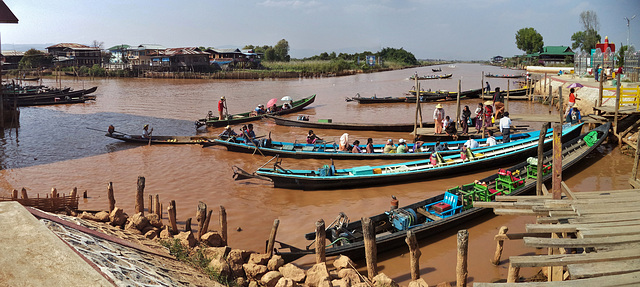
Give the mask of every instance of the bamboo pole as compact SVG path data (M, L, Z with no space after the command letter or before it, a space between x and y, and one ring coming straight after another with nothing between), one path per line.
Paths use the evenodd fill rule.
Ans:
M544 78L545 76L544 86L543 84L544 88L543 94L546 93L547 87L546 89L548 80L547 75L547 74L546 72Z
M137 186L137 190L135 204L135 212L144 214L144 196L145 178L141 176L138 177Z
M153 195L149 194L148 197L148 204L147 211L151 214L155 213L154 212L153 209L154 205L153 200Z
M273 254L274 245L278 227L280 222L279 219L275 219L273 224L268 242L266 253L267 255L268 253L268 257L271 258Z
M418 245L416 237L412 230L407 230L407 236L405 239L410 251L410 263L411 277L412 281L419 280L420 278L420 274L419 259L421 255L421 252Z
M540 196L543 195L542 189L543 183L543 168L544 146L544 142L546 133L550 126L550 122L545 122L540 131L538 144L537 155L537 164L536 187L536 195Z
M377 274L377 248L375 240L375 236L374 227L370 217L361 218L363 233L365 250L365 254L367 267L368 276L369 280L373 281L373 279Z
M560 199L561 197L562 165L562 143L561 139L562 131L562 124L555 124L553 130L553 165L552 163L553 174L552 187L553 199Z
M467 278L468 274L467 265L468 241L468 235L469 235L467 230L459 230L457 234L457 254L456 277L456 287L463 287L467 286Z
M416 95L416 108L414 120L414 130L415 136L417 136L418 116L420 108L419 102L420 100L419 89L418 74L416 71L414 75L415 81L415 86L414 84Z
M559 104L558 102L558 107L560 118L559 124L560 123L561 125L564 121L564 114L563 103L562 88L560 85L558 88L558 98Z
M622 145L622 140L618 132L618 122L619 110L620 96L621 98L620 87L621 84L620 81L619 73L617 76L616 95L614 111L614 123L613 128L614 136L615 134L618 138L618 146L621 147Z
M600 75L599 80L599 90L598 107L601 107L603 103L603 86L602 75Z
M496 246L496 251L495 251L493 259L491 261L492 264L496 266L500 264L500 261L503 250L504 241L503 239L499 239ZM506 234L508 230L508 226L503 226L499 229L498 236Z
M635 153L635 157L634 164L632 170L632 178L634 181L634 183L637 179L638 165L640 158L640 138L637 139L637 144Z
M114 196L113 183L111 182L109 182L108 186L108 190L107 194L109 203L109 210L110 214L115 208L115 205L116 201Z
M228 246L228 242L227 223L227 218L226 209L221 204L219 212L219 221L221 233L221 236L225 246Z
M456 130L459 130L460 128L460 110L461 112L460 105L461 86L461 79L459 79L458 84L457 102L456 117Z
M507 81L507 93L505 101L505 108L504 112L508 112L509 110L509 105L510 89L510 82L508 78Z
M196 239L199 241L206 231L204 227L205 227L205 223L207 214L207 206L204 202L200 201L199 202L197 206L196 219L198 223L198 235Z
M548 101L549 109L549 114L551 114L553 103L553 95L551 83L549 83Z
M323 219L319 219L315 224L316 227L315 232L316 236L315 245L315 256L316 264L326 262L325 248L326 236L325 223Z

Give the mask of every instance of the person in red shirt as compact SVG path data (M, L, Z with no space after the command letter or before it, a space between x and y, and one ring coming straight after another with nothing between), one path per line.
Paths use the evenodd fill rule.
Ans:
M576 100L580 100L576 97L575 93L575 89L573 88L570 89L569 99L569 103L568 103L566 111L564 115L566 117L569 113L570 112L572 107L575 106Z
M219 116L218 120L222 120L226 117L224 117L224 113L226 110L226 103L225 98L223 95L218 103L218 106Z

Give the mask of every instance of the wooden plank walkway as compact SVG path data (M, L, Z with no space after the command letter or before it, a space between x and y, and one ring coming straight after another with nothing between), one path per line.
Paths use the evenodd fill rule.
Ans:
M506 283L474 283L474 286L488 287L512 285L523 286L640 286L640 208L640 189L580 192L567 191L574 199L553 200L547 196L512 197L511 201L501 201L477 203L482 207L493 208L495 214L509 214L538 216L536 224L526 224L526 233L496 235L495 241L514 240L522 239L525 246L536 248L549 248L548 255L522 256L512 256L509 260L509 275ZM528 282L516 283L518 277L519 269L528 267L545 268L550 276L550 282Z

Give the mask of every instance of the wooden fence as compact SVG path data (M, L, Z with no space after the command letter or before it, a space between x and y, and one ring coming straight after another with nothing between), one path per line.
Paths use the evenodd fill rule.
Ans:
M618 108L620 108L625 105L631 105L636 107L636 111L640 111L640 85L636 86L638 87L632 88L628 88L620 87L620 98ZM603 99L615 99L617 95L612 95L610 96L603 96ZM604 90L613 91L617 91L617 88L604 88Z

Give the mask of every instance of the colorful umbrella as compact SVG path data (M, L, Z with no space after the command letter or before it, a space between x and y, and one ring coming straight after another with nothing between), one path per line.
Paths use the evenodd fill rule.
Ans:
M575 82L577 83L572 83L572 84L567 87L569 88L579 88L583 87L583 85L579 83Z
M277 100L276 98L271 98L273 99L269 100L266 107L268 108L271 107L276 104Z
M292 101L292 98L289 96L285 96L280 100L283 101Z

